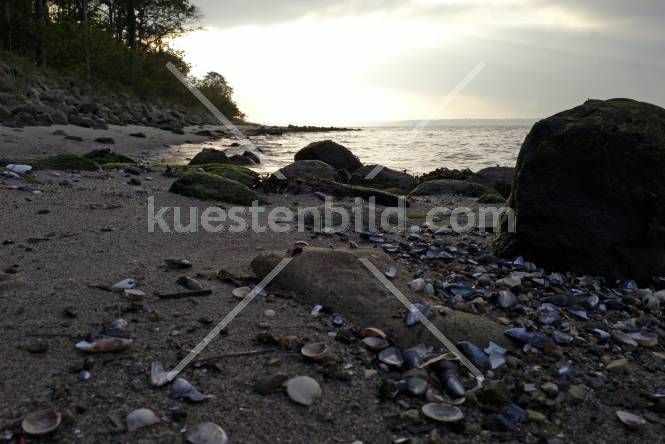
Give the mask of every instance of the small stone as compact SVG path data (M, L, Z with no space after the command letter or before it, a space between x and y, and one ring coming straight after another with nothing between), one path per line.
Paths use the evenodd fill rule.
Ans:
M568 390L568 395L572 398L577 401L582 401L586 398L587 392L586 388L584 386L580 385L572 385Z
M620 359L614 360L608 363L606 367L606 370L613 373L629 373L631 369L628 362L624 357Z
M541 386L541 390L547 394L550 398L555 398L558 394L559 390L557 384L551 382L547 382Z
M271 309L268 309L264 311L264 315L269 318L275 317L276 313L275 311Z
M509 308L517 303L517 297L512 291L508 290L503 290L499 292L498 299L498 303L501 308Z
M543 423L545 422L547 418L544 414L537 411L531 410L527 410L527 412L529 419L530 420L536 423Z
M400 413L400 419L404 421L417 421L420 417L420 413L418 410L414 409L410 409Z
M408 284L409 289L413 292L419 292L423 291L426 285L426 283L424 279L423 278L419 278L414 280L409 283Z

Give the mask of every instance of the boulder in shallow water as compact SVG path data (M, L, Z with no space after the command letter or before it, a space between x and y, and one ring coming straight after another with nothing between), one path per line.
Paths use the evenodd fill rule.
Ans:
M414 346L420 343L440 347L441 343L420 323L407 328L405 321L406 309L357 258L367 257L379 270L384 271L393 266L399 268L392 283L414 302L427 302L431 305L441 303L423 296L416 297L406 289L410 274L401 269L401 265L382 252L374 249L345 250L340 249L306 248L299 254L276 276L271 285L296 293L299 302L310 305L324 305L360 327L375 327L393 335L402 347ZM430 319L452 342L469 341L481 347L488 346L489 340L512 349L512 345L505 337L501 325L480 316L461 312L454 311L444 316L435 313ZM285 256L279 253L267 252L256 257L250 265L258 278L264 278Z
M493 190L485 186L466 181L454 180L435 180L421 183L416 189L411 192L411 195L416 196L454 195L459 195L469 197L479 197L493 192Z
M516 233L503 233L495 244L497 254L506 257L522 256L540 265L559 270L568 270L617 278L632 278L646 283L651 277L665 274L665 177L665 108L628 99L613 99L608 101L594 100L536 123L523 145L518 159L514 185L509 204L517 214Z
M398 171L385 167L377 165L365 165L354 172L351 177L351 183L355 185L387 190L396 191L407 194L413 190L416 186L416 181L415 177L405 172ZM377 167L381 168L379 173L368 179L368 175L372 174Z
M284 176L290 179L308 177L314 177L335 180L336 178L336 172L331 166L321 161L315 160L300 160L302 161L297 161L279 170Z
M205 148L194 157L189 163L189 165L221 164L225 164L229 162L228 156L222 151L210 148Z
M313 143L297 152L294 159L295 161L306 160L318 160L326 163L331 166L336 170L345 170L352 173L362 166L360 160L349 150L343 146L330 140L326 140Z

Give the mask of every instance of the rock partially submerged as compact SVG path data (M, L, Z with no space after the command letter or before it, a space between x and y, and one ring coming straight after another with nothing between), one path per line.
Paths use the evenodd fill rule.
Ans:
M357 258L368 257L378 269L385 269L396 264L385 253L375 250L335 250L315 248L306 248L303 252L293 258L292 262L278 274L272 283L280 288L295 292L300 302L311 305L321 304L361 327L375 327L392 334L403 348L423 343L440 347L438 340L420 323L407 328L400 313L406 315L406 309L369 271ZM512 349L512 344L506 339L501 326L485 318L464 312L451 311L444 316L437 312L429 320L454 342L469 341L484 348L491 341ZM265 277L283 258L284 254L267 252L255 258L250 265L259 278ZM409 276L402 270L392 282L415 302L424 301L425 296L416 298L405 288ZM437 301L430 301L431 306Z
M295 161L308 160L318 160L324 162L332 167L336 170L345 170L352 173L362 166L360 160L349 150L343 146L330 140L315 142L297 152L294 158Z
M653 276L661 276L665 270L665 208L662 204L665 188L665 109L649 104L626 99L613 99L607 101L591 100L582 105L539 122L534 126L523 145L518 159L515 182L509 204L517 214L516 232L502 234L495 245L497 254L506 257L523 255L526 259L547 267L620 279L631 278L641 282L649 282Z
M171 186L170 192L207 201L215 201L241 205L251 205L253 201L263 201L258 194L239 182L222 177L207 173L186 173L179 177Z
M466 181L473 183L492 189L505 198L506 198L510 195L515 169L510 167L490 167L481 170L469 177Z

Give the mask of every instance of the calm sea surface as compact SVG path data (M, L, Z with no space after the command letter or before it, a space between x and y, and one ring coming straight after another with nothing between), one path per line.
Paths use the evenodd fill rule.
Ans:
M316 141L330 139L347 147L357 155L364 164L380 164L398 170L407 170L411 173L418 174L433 170L439 167L456 168L469 168L475 171L490 166L514 166L522 143L530 129L530 126L479 126L477 127L433 127L415 131L407 127L380 127L364 128L360 131L322 133L297 133L280 136L264 136L252 138L253 143L264 153L261 165L255 169L260 172L271 172L291 163L296 152L310 143ZM166 152L162 160L174 163L183 163L198 153L202 148L209 147L229 150L230 154L243 151L245 148L228 148L233 141L228 138L204 144L193 144L174 147Z

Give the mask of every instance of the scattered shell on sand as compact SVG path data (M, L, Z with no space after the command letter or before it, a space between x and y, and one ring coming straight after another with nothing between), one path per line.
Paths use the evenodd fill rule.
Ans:
M401 353L399 349L395 347L390 347L380 352L378 356L379 360L388 365L399 367L403 366L404 360Z
M427 417L436 421L447 423L457 422L462 420L464 416L463 412L458 407L440 403L430 403L422 406L422 413Z
M169 377L169 373L165 371L161 362L156 361L151 364L151 373L150 377L151 385L155 387L162 387L170 382Z
M76 348L82 351L90 353L107 353L120 351L128 349L133 342L131 339L118 338L114 337L107 337L98 339L92 342L82 341L76 344Z
M232 291L233 296L239 299L243 299L253 290L249 287L238 287Z
M52 433L58 429L61 423L61 415L53 409L45 409L30 413L22 420L22 428L25 433L30 435L37 436L46 435Z
M180 276L176 281L177 284L189 290L196 291L203 289L203 285L196 280L188 276Z
M325 359L329 354L329 350L326 344L322 342L313 343L307 344L301 348L302 355L311 360L318 361Z
M381 330L376 328L368 327L370 328L364 328L361 332L361 336L365 338L368 337L376 337L384 339L386 339L387 335Z
M611 333L614 340L620 344L635 347L639 346L638 345L638 344L635 339L634 339L629 335L620 331L614 331Z
M645 333L641 333L633 333L629 336L640 346L646 348L655 347L658 343L658 336L652 335Z
M386 339L379 337L367 337L362 340L362 342L365 346L372 350L378 351L387 348L389 344Z
M466 397L456 398L454 399L447 397L439 391L435 389L430 387L426 393L426 398L428 402L433 403L439 403L458 406L458 405L462 405L466 401Z
M151 410L143 408L134 411L128 414L126 419L127 427L128 431L130 432L146 427L156 424L160 421L159 417Z
M228 444L229 440L225 431L219 426L211 422L207 422L196 425L186 435L186 439L193 444Z
M646 420L640 416L628 412L622 411L616 411L617 416L622 423L628 427L632 428L636 428L641 426L645 424Z
M111 290L118 293L123 291L126 290L130 290L136 288L137 284L136 280L132 278L127 278L112 285Z
M321 395L321 389L317 381L307 376L300 376L289 380L287 383L287 392L290 399L297 403L308 406L313 404Z
M177 378L171 389L171 398L176 399L187 399L193 402L199 402L203 401L212 397L213 396L208 395L204 395L200 392L186 380L182 378Z
M135 289L125 289L123 292L125 296L131 302L141 302L145 299L146 295L143 291Z
M165 262L168 268L176 270L179 270L192 268L193 264L188 260L186 259L165 259Z

